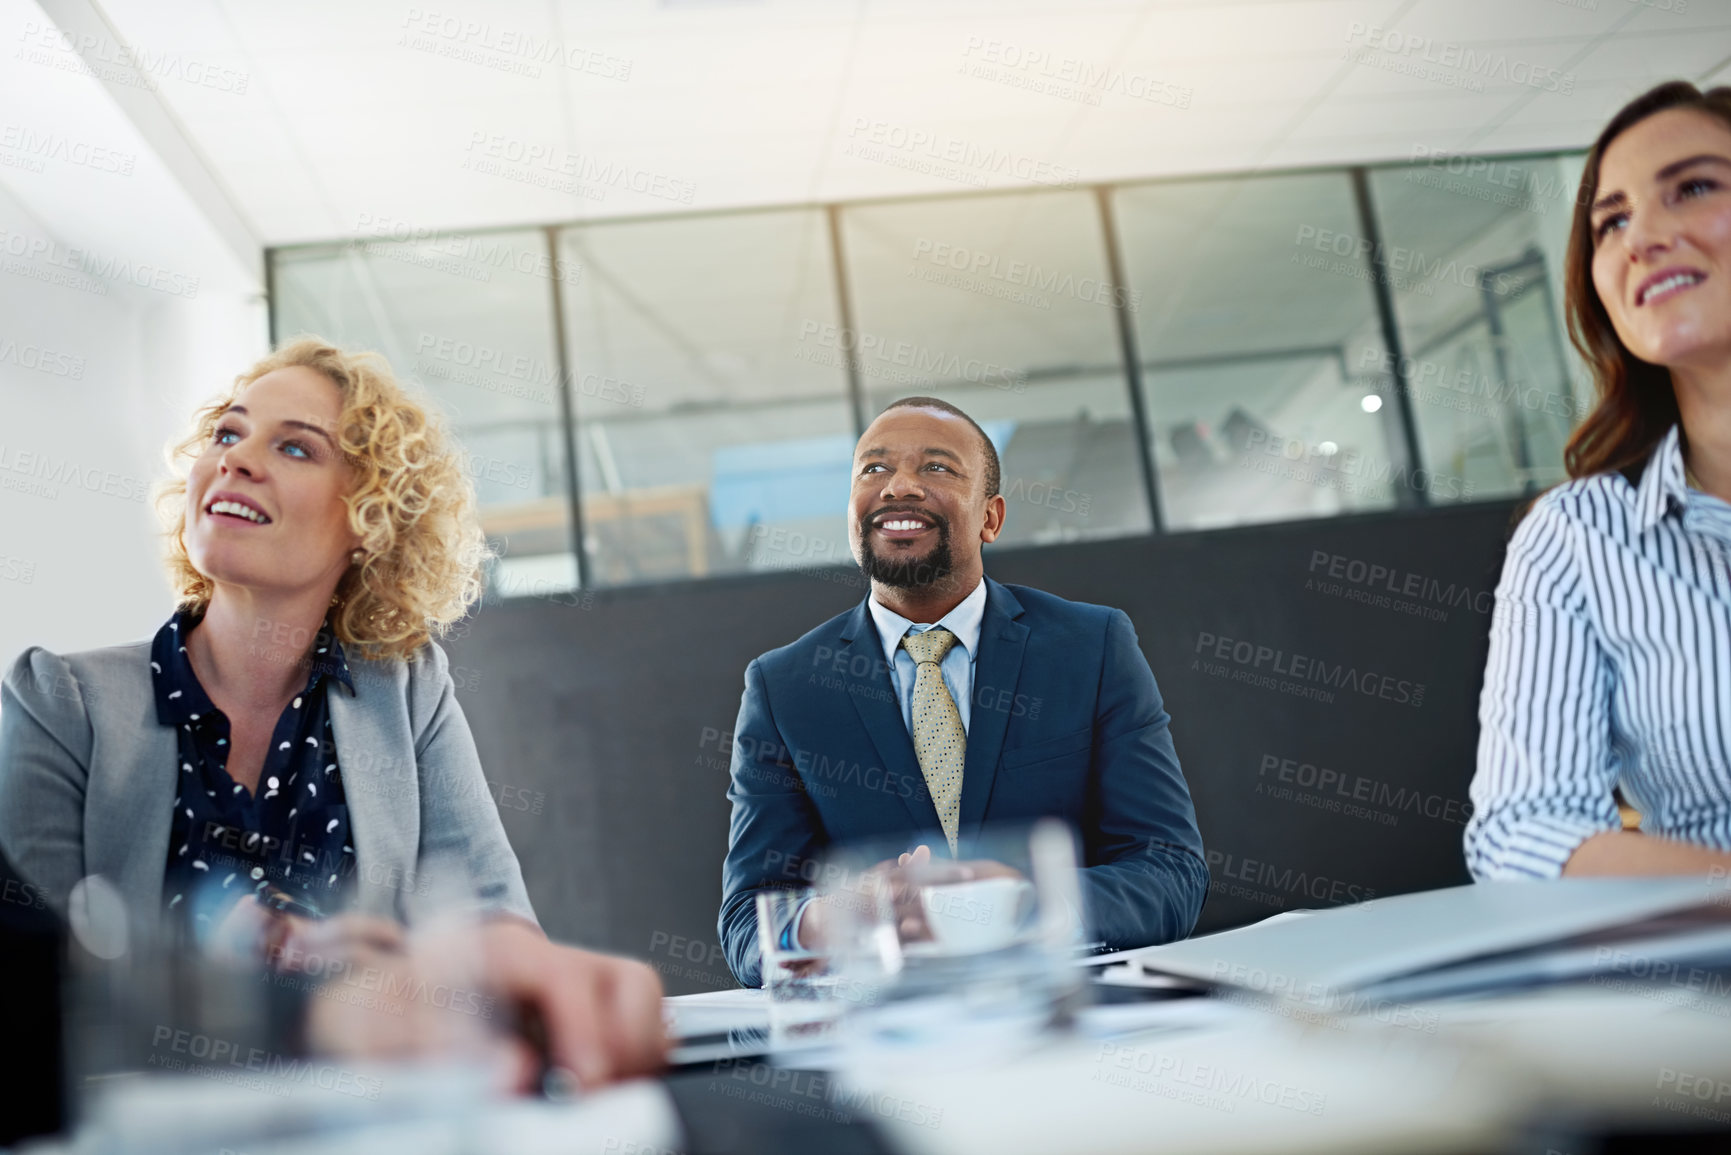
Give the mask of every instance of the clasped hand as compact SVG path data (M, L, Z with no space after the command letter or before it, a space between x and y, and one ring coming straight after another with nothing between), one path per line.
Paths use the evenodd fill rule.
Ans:
M928 888L995 878L1021 879L1025 876L1013 868L991 859L950 860L934 858L929 846L923 844L893 860L885 859L840 889L822 895L807 907L799 927L800 946L820 951L834 943L843 904L888 903L900 939L903 943L932 941L933 936L921 892ZM800 964L802 969L814 969L822 964L817 959Z

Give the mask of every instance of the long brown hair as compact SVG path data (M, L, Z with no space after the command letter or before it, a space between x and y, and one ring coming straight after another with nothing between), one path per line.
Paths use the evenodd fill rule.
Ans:
M1592 281L1594 246L1590 209L1597 198L1601 160L1608 145L1626 130L1656 113L1676 108L1695 109L1731 125L1731 87L1716 87L1703 92L1688 82L1672 81L1655 87L1624 106L1610 121L1588 153L1574 210L1565 266L1566 313L1570 339L1587 363L1595 383L1599 403L1572 435L1563 456L1572 479L1622 469L1645 459L1670 427L1679 421L1679 411L1669 370L1636 357L1620 340Z

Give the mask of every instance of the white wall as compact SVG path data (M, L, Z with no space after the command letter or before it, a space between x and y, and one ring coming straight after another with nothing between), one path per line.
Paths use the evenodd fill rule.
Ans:
M170 593L159 566L160 536L147 490L167 473L162 447L183 427L195 403L214 392L266 348L265 321L261 303L213 293L188 299L72 273L51 263L69 248L51 237L4 188L0 188L0 249L49 245L43 256L0 258L0 659L7 662L28 644L64 651L149 636L171 610ZM50 284L36 278L59 273L83 287Z
M267 348L266 316L256 266L206 220L182 182L100 81L76 71L18 60L0 67L0 382L0 665L31 644L66 651L148 637L172 610L171 596L160 566L160 536L148 490L167 474L162 447L182 428L196 403L213 394ZM26 0L0 0L0 43L13 44L48 17Z

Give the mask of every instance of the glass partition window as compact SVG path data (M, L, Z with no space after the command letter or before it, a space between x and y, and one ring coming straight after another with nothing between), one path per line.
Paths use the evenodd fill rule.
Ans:
M588 559L598 582L608 584L850 561L843 533L854 434L843 361L834 344L837 319L834 271L825 215L819 211L781 211L575 227L561 233L564 265L578 272L564 295L577 420L577 448Z
M501 556L491 575L491 593L502 596L558 592L575 586L577 569L572 551L559 400L560 378L554 342L550 277L554 274L544 232L526 230L424 241L375 240L283 250L274 255L275 313L280 338L311 332L343 346L379 350L402 378L419 384L444 414L466 453L479 500L483 527Z
M1570 432L1587 411L1587 391L1570 371L1576 360L1566 349L1559 286L1579 168L1556 159L1480 161L1440 157L1410 167L1379 171L1372 178L1408 382L1423 457L1431 468L1460 477L1458 500L1482 500L1533 492L1566 479L1561 452ZM1386 393L1392 387L1392 373L1367 378L1368 385Z
M1174 531L1322 516L1391 507L1401 500L1400 487L1411 480L1394 408L1367 394L1356 378L1358 367L1384 360L1370 267L1364 257L1351 184L1345 172L1140 186L1119 191L1114 200L1129 285L1134 292L1137 343L1165 524Z
M279 337L311 331L350 347L377 348L446 413L466 452L488 535L501 555L490 576L491 595L556 594L576 587L851 564L844 521L858 426L899 396L935 395L973 414L999 449L1008 514L1001 547L1221 527L1529 494L1563 479L1562 447L1590 405L1590 384L1564 336L1560 278L1582 157L1433 158L1385 167L913 199L827 207L711 213L466 235L382 227L355 241L274 249L272 310Z
M1109 279L1098 207L1090 192L1060 192L851 207L843 212L844 247L857 331L847 336L858 359L869 415L903 395L932 395L956 405L979 421L999 450L1007 515L999 545L1036 544L1148 532L1150 523L1114 312L1120 300Z

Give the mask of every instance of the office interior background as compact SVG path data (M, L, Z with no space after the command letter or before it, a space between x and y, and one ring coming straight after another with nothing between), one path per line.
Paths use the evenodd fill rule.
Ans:
M895 396L935 394L974 414L1000 449L1009 520L987 572L1129 611L1164 692L1214 872L1203 928L1466 880L1460 852L1489 610L1509 521L1523 500L1563 478L1561 447L1592 398L1563 326L1561 272L1583 151L1613 110L1665 78L1724 84L1731 71L1731 4L1723 0L1282 0L1278 2L775 3L770 0L404 4L0 0L0 651L83 648L149 636L171 611L148 492L188 415L279 339L307 332L379 352L438 404L465 447L495 550L484 605L447 640L459 694L542 921L555 936L656 962L671 994L732 986L715 940L730 733L746 664L864 596L843 529L849 459L862 425ZM1296 656L1402 688L1373 697L1289 672Z

